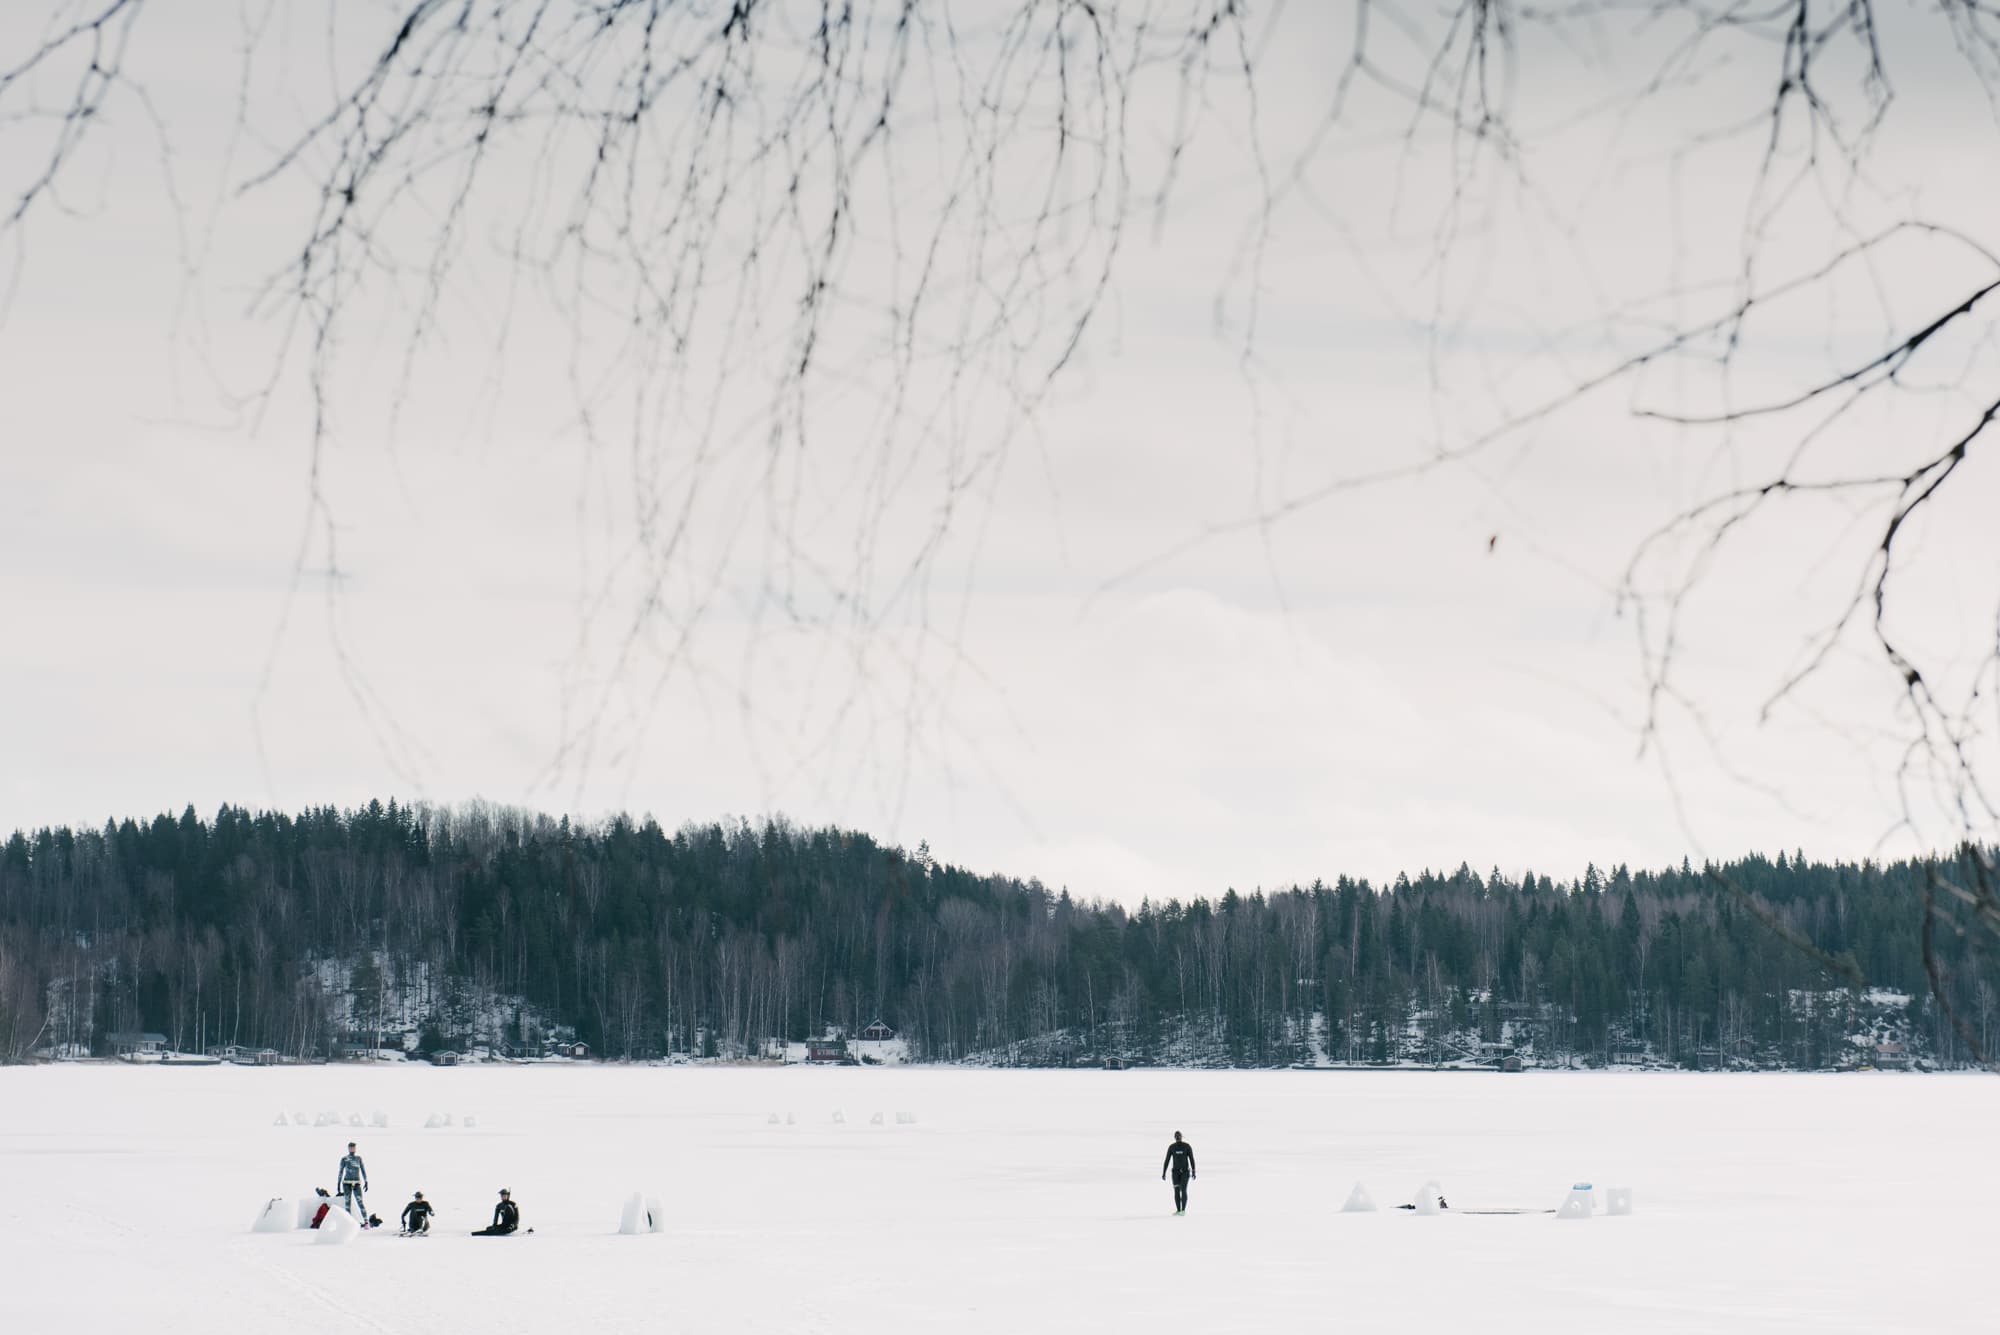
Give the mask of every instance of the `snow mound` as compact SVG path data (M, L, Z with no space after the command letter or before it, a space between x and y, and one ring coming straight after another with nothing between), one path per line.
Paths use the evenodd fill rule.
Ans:
M1621 1216L1630 1215L1633 1211L1633 1193L1631 1187L1607 1187L1605 1213L1609 1216Z
M663 1208L659 1197L645 1197L634 1191L628 1198L623 1207L618 1232L622 1235L635 1235L665 1232L665 1221Z
M622 1235L636 1235L664 1232L664 1218L659 1198L644 1198L639 1192L633 1192L625 1202L618 1231Z
M290 1121L286 1114L281 1111L274 1120L273 1125L282 1127L290 1125Z
M297 1212L293 1201L285 1198L271 1198L265 1205L254 1222L251 1231L255 1233L276 1233L293 1231L297 1226Z
M1592 1216L1593 1206L1592 1189L1589 1183L1580 1183L1573 1186L1556 1213L1556 1218L1560 1220L1588 1219Z
M1349 1213L1376 1212L1378 1208L1363 1183L1357 1181L1342 1207L1340 1211Z
M844 1113L839 1110L835 1110L832 1114L832 1122L835 1124L844 1124L845 1120Z
M1426 1182L1419 1188L1414 1198L1414 1211L1417 1215L1434 1216L1439 1214L1442 1201L1442 1193L1439 1185L1434 1179Z
M315 1234L314 1243L321 1245L337 1245L346 1243L359 1234L359 1226L343 1209L330 1209Z

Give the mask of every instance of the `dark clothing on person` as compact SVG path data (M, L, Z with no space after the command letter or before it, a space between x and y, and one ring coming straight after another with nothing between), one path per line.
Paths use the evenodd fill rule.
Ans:
M1177 1213L1184 1212L1187 1204L1189 1180L1195 1176L1195 1158L1190 1144L1183 1140L1177 1139L1168 1146L1162 1169L1163 1179L1171 1171L1176 1209Z
M404 1231L414 1233L427 1232L433 1208L428 1201L419 1199L408 1203L400 1216Z
M496 1205L492 1224L489 1228L475 1232L473 1236L500 1236L514 1233L518 1229L519 1215L518 1207L510 1200L502 1200Z

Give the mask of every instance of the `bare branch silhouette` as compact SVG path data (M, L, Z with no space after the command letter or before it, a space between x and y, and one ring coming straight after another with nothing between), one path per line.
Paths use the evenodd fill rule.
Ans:
M1667 711L1701 712L1678 678L1693 601L1718 583L1741 536L1785 505L1839 501L1859 516L1818 565L1845 572L1849 592L1763 697L1767 720L1862 636L1893 681L1905 749L1895 780L1911 830L1921 805L1951 812L1950 845L1989 849L2000 828L1988 753L2000 642L1983 669L1956 676L1897 622L1914 532L1965 490L2000 415L2000 386L1971 352L2000 336L2000 262L1973 220L1860 207L1905 75L1871 0L1816 6L1808 0L1457 0L1439 12L1361 0L1285 157L1266 144L1275 110L1259 95L1275 21L1245 0L990 0L396 0L359 68L333 67L331 92L235 186L241 196L302 189L310 202L285 262L256 295L276 348L254 403L274 403L288 376L304 386L311 462L298 576L319 559L335 571L336 523L319 471L355 364L394 349L396 411L418 391L429 356L471 327L504 348L527 291L567 318L574 425L593 457L621 460L632 535L583 598L553 783L576 780L638 747L665 686L702 675L694 649L726 609L748 604L752 643L798 634L861 681L894 676L909 750L917 723L943 709L922 677L932 662L961 668L964 598L939 584L943 555L970 530L1111 299L1135 222L1163 228L1224 92L1243 105L1241 241L1214 285L1245 378L1256 384L1266 260L1280 210L1313 200L1312 171L1365 95L1396 107L1406 154L1386 195L1425 170L1442 173L1427 263L1433 432L1417 455L1324 471L1301 487L1267 481L1260 421L1245 432L1254 503L1131 560L1099 592L1223 538L1271 531L1341 496L1464 463L1618 393L1633 422L1730 447L1745 430L1786 434L1787 451L1756 456L1635 542L1615 597L1632 618L1647 698L1641 742L1654 742ZM1536 201L1519 105L1550 43L1585 63L1605 27L1643 52L1643 77L1587 115L1624 119L1732 60L1768 70L1754 109L1685 127L1673 161L1728 145L1746 153L1733 277L1663 288L1564 335L1558 375L1492 397L1493 411L1447 423L1444 357L1477 298L1447 300L1444 273L1464 262L1489 173ZM56 2L37 42L0 56L0 140L11 147L0 236L56 211L81 149L123 96L145 97L127 73L133 35L155 0ZM1863 287L1883 311L1880 333L1803 380L1762 344L1764 322L1806 300L1830 302ZM1970 77L2000 105L2000 8L1983 0L1929 0L1910 21L1942 29ZM1937 438L1857 450L1849 436L1863 407L1944 387L1964 406ZM1942 879L1925 893L1923 931L1958 909L1989 936L1998 931L1985 853L1962 894ZM1950 270L1952 290L1913 322L1893 316L1896 275L1912 255ZM349 692L392 752L409 753L360 664L340 652ZM805 755L850 725L874 726L859 684L817 719ZM505 257L509 283L498 304L464 271L482 245ZM827 479L826 440L871 441L860 465ZM253 26L244 61L282 59ZM752 664L725 691L748 709ZM1446 146L1442 168L1415 153L1419 139ZM1801 213L1814 224L1807 246L1787 226Z

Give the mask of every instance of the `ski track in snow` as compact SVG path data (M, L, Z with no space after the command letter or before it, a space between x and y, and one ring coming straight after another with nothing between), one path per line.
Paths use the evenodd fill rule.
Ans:
M127 1331L161 1335L615 1331L877 1333L1466 1329L1511 1331L1990 1331L1990 1208L2000 1171L1987 1139L2000 1118L2000 1082L1983 1076L1000 1071L945 1069L460 1068L372 1067L142 1069L88 1066L0 1069L0 1331ZM249 1234L263 1201L327 1186L347 1139L359 1140L385 1221L420 1187L440 1211L421 1245L385 1229L325 1247L309 1232ZM1635 1215L1565 1223L1540 1214L1415 1216L1393 1209L1431 1177L1458 1208L1554 1208L1574 1179L1635 1188ZM1174 1129L1184 1130L1199 1156L1188 1216L1175 1218L1159 1162ZM270 1125L278 1109L387 1110L388 1130ZM621 1203L634 1191L661 1197L669 1227L660 1235L617 1236ZM501 1185L512 1187L532 1236L474 1240ZM1380 1214L1338 1213L1356 1179L1369 1185ZM460 1124L426 1131L426 1117L446 1110Z

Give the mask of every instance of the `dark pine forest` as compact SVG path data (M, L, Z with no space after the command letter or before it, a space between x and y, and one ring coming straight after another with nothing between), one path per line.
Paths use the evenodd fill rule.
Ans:
M619 818L593 827L490 806L447 810L375 803L354 811L317 808L295 816L236 809L14 833L0 849L0 1057L105 1051L111 1032L157 1030L183 1051L236 1042L307 1059L410 1030L422 1048L532 1045L548 1033L572 1031L603 1057L754 1056L770 1043L886 1021L921 1059L1063 1064L1111 1058L1224 1065L1465 1060L1513 1048L1533 1064L1657 1063L1811 1068L1850 1064L1885 1041L1939 1066L1967 1062L2000 1017L2000 978L1967 936L1937 933L1932 962L1962 1031L1932 997L1922 937L1924 884L1944 863L1830 864L1755 855L1712 868L1588 869L1573 878L1427 871L1383 885L1353 879L1125 908L1002 876L979 874L848 831L740 822L679 828Z

